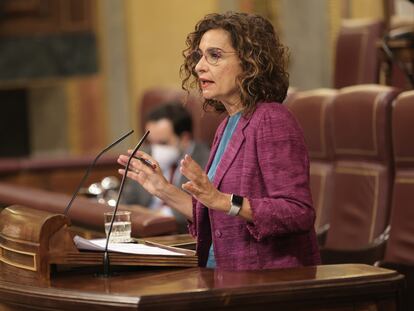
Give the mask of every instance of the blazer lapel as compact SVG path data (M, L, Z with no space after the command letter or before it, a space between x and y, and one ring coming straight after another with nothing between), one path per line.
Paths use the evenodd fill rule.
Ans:
M205 167L205 171L207 174L209 170L213 161L215 155L224 132L224 130L228 121L228 117L227 116L220 124L217 129L216 133L211 149L208 161ZM208 214L206 214L207 207L206 209L201 203L197 204L196 211L197 222L197 226L200 228L202 226L204 219L207 219L209 223L209 219Z
M251 116L246 118L242 116L240 119L231 139L221 159L217 168L213 183L217 187L218 187L223 177L233 162L243 143L245 139L244 129L250 121Z
M209 158L205 167L205 172L208 173L212 163L217 150L222 137L229 118L227 116L220 124L217 129L216 135L212 145L210 153Z

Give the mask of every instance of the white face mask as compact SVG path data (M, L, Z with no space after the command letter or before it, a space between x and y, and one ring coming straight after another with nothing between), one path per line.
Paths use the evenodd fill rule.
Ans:
M159 163L160 167L160 169L164 172L168 172L173 164L176 164L179 159L180 153L179 149L177 147L169 145L155 144L151 145L151 153L154 159Z

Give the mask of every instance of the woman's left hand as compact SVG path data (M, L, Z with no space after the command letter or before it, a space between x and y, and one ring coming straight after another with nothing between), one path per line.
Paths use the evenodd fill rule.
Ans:
M199 201L204 205L209 208L221 210L225 210L229 209L230 205L230 195L218 191L216 187L210 181L207 175L203 170L189 155L185 155L185 157L181 161L180 171L189 181L183 184L182 188L188 192Z

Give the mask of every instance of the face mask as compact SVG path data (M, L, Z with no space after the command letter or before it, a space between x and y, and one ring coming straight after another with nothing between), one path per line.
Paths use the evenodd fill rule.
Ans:
M168 145L153 144L151 147L151 153L154 159L159 163L160 167L163 172L168 172L173 164L177 164L175 163L179 160L180 152L178 148L174 146Z

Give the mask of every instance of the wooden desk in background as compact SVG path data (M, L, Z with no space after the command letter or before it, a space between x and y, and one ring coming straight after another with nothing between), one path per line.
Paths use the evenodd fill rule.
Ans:
M92 163L94 156L87 155L79 156L68 156L21 158L0 158L0 181L19 186L32 187L49 191L70 194L74 192L90 164ZM118 176L117 170L120 166L117 163L117 155L104 155L99 160L91 171L89 178L84 186L87 187L89 184L100 181L105 177L110 176Z
M48 285L28 285L19 281L15 276L0 273L0 310L166 310L283 310L333 310L337 311L354 310L398 310L398 304L403 277L396 272L371 266L358 264L345 264L289 269L237 272L221 271L202 268L149 268L132 271L125 271L116 276L106 279L95 277L92 272L70 271L58 273L52 277Z
M70 200L71 196L63 193L59 193L35 188L19 186L9 183L0 182L0 204L9 205L19 204L41 211L47 211L53 214L58 214L62 213ZM132 233L133 237L144 237L167 234L171 234L176 232L176 224L175 219L171 216L165 216L138 205L120 205L120 210L127 210L132 212L131 218L132 224ZM83 197L78 197L74 202L68 214L73 224L86 229L104 233L103 213L113 211L113 208L96 202Z

